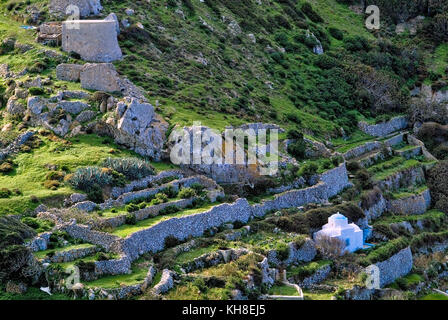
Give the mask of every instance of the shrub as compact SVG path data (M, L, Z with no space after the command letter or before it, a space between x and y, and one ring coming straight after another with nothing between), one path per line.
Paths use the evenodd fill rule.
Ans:
M55 190L60 186L60 182L57 180L45 180L43 186L44 184L44 187L51 190Z
M309 19L316 23L320 23L324 22L324 21L317 12L316 13L310 3L306 2L302 5L301 10L301 11L307 15Z
M314 63L316 66L322 69L332 69L332 68L340 66L340 63L334 58L326 54L322 54L324 55L319 55L316 59Z
M373 187L373 183L372 181L370 172L365 169L362 169L357 172L355 177L360 185L362 189L370 189Z
M311 178L312 176L316 174L318 169L319 169L318 165L316 163L310 162L312 163L306 163L300 168L298 173L299 175L304 177L307 179Z
M165 238L165 249L171 248L176 246L180 244L182 242L175 237L173 236L169 236Z
M332 37L338 40L343 40L344 36L343 32L340 30L336 28L329 28L329 32Z
M154 170L150 164L150 163L144 160L139 159L135 158L109 158L104 161L103 166L114 170L124 175L130 179L140 179L149 175L154 175Z
M134 214L130 213L126 215L125 220L125 224L130 225L135 225L136 223L136 218Z
M82 190L87 192L93 189L95 185L102 186L110 184L112 181L112 176L105 171L97 167L87 167L83 168L80 168L76 170L74 174L70 177L69 182L72 186L76 189Z
M7 173L12 171L13 169L13 165L9 162L3 162L0 166L0 172L3 173Z
M375 188L362 194L361 197L361 206L363 209L367 209L378 203L381 198L382 194L381 190L377 187L375 187Z
M12 194L11 190L10 190L6 188L2 188L1 190L0 188L0 198L9 198Z
M54 225L55 224L46 220L42 220L37 218L29 217L25 217L21 219L21 222L25 224L35 230L39 233L51 230L51 229Z
M180 198L185 199L192 198L192 197L196 196L196 191L194 189L190 188L184 188L182 189L181 189L178 195Z
M178 196L178 192L173 186L169 186L161 191L161 193L165 194L168 198L173 199L171 198L176 198Z
M125 210L130 213L133 212L138 211L140 209L138 204L133 203L131 203L125 206Z
M39 96L45 94L45 90L42 88L36 87L32 87L28 89L30 95L35 96Z
M168 196L166 194L162 193L157 193L155 197L151 202L152 205L155 205L168 202Z
M99 203L103 201L103 193L102 189L98 184L94 184L87 192L87 196L89 200L94 202Z
M167 207L161 210L160 210L159 214L161 215L165 215L172 214L179 212L181 209L176 206L172 205L171 206L167 206Z
M203 190L205 187L198 183L195 183L190 186L190 188L191 188L195 191L197 195L201 194Z

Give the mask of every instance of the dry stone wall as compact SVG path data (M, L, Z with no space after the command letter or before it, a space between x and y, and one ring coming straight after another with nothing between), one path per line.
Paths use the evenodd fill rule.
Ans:
M430 191L431 190L427 189L419 194L404 198L403 199L391 200L388 203L388 210L395 214L399 214L414 215L423 214L430 208L431 204L431 196Z
M413 264L413 260L412 253L410 247L407 247L399 252L388 259L384 261L374 264L379 268L380 286L381 288L393 282L397 279L406 275L411 271Z
M360 130L369 135L376 137L384 137L394 132L408 128L408 121L407 117L395 117L389 121L383 123L372 125L367 124L369 123L363 122L359 122L358 126Z

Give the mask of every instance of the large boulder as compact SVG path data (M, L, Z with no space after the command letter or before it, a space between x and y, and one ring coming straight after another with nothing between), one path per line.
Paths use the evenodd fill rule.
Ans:
M20 102L18 98L14 96L13 96L9 98L6 109L9 114L14 115L23 114L25 110L25 109L24 105Z
M80 80L80 74L83 67L82 65L74 64L61 64L56 67L56 75L59 80L68 81L72 81L76 82Z
M85 89L92 90L102 91L107 92L117 92L121 90L120 83L120 79L118 74L113 64L109 63L105 63L91 64L84 64L80 73L81 87Z
M56 17L64 17L70 14L70 10L67 10L69 6L74 6L78 8L80 17L86 17L92 15L97 15L101 12L102 8L100 0L50 0L49 12Z
M111 62L122 58L122 53L118 43L116 25L114 20L75 20L73 21L65 21L62 25L62 49L67 52L74 52L80 55L82 59L91 62Z
M118 129L132 135L139 135L144 132L147 127L151 122L154 116L154 107L150 104L144 103L140 103L133 97L128 105L118 123Z
M122 101L118 102L116 107L115 116L109 118L105 121L100 121L93 125L91 129L99 134L111 136L119 144L124 145L142 155L147 156L155 160L160 160L162 157L162 153L165 140L165 135L169 125L159 116L154 111L154 107L150 104L136 98L127 97Z

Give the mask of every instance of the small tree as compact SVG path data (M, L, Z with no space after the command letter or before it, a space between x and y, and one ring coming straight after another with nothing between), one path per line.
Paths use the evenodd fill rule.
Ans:
M321 253L323 257L327 259L334 260L338 258L344 254L345 245L343 241L337 238L332 238L328 236L324 235L322 235L316 238L316 246Z

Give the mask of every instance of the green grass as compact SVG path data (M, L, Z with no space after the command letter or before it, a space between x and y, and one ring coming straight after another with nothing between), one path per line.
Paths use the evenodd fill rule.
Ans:
M444 294L436 293L430 293L432 294L428 294L420 298L419 300L448 300L448 296L442 295Z
M228 300L229 298L228 290L224 288L208 288L204 291L199 289L197 286L190 282L185 284L181 285L175 287L167 293L164 297L169 300Z
M414 159L406 160L400 157L395 157L391 159L372 166L367 170L373 174L373 179L379 181L383 180L396 173L411 168L420 166L421 164L419 161Z
M271 287L269 291L269 295L273 295L290 296L298 296L299 294L297 290L293 287L288 286L284 285L275 285Z
M429 188L425 185L422 186L414 188L409 188L402 190L398 190L397 192L391 193L392 198L395 199L401 199L410 197L416 195L420 194L424 191L428 189Z
M373 225L382 224L389 224L401 222L406 221L410 222L431 219L445 219L446 215L445 213L437 210L430 210L425 213L421 215L402 215L384 216L379 219L375 221Z
M351 136L349 139L345 140L341 138L332 139L331 142L338 152L343 153L344 153L352 149L362 145L370 141L374 141L375 139L370 136L359 130L356 130Z
M433 54L428 54L426 58L427 65L429 66L430 70L431 70L439 74L445 74L445 71L448 66L448 44L444 43L438 46L435 50Z
M55 252L53 253L59 252L63 252L76 249L83 249L92 247L96 247L94 245L86 243L87 244L83 244L73 245L65 247L53 249L49 249L44 251L35 252L34 255L37 259L42 259L46 257L48 253Z
M302 280L307 277L312 275L319 269L327 265L330 265L332 262L328 260L318 260L320 261L311 262L307 264L300 266L294 266L290 267L287 271L287 277L294 277L296 276Z
M306 300L331 300L334 295L334 293L331 293L323 291L311 291L303 290L304 298Z
M218 246L214 245L211 246L194 249L187 252L183 252L177 256L175 261L180 264L186 263L191 261L205 254L218 250Z
M94 135L81 135L69 140L71 144L64 143L64 140L54 141L50 141L47 137L39 136L44 143L38 148L29 153L20 153L13 158L16 168L10 173L0 175L0 185L11 190L18 189L22 192L22 195L15 195L5 199L0 199L0 215L13 214L20 214L29 209L34 209L38 204L32 203L30 197L35 196L41 201L45 203L59 205L62 199L75 191L69 185L63 185L56 190L49 190L44 187L45 176L49 171L44 165L51 164L57 165L59 168L66 167L72 172L81 167L94 165L98 165L108 157L140 157L133 152L121 148L107 139ZM163 164L159 164L159 169L165 168ZM114 154L109 153L111 149L115 150Z
M200 213L208 210L217 204L209 204L209 205L199 208L185 210L178 212L174 214L159 216L143 220L138 222L134 225L123 225L115 229L111 233L114 235L124 238L131 234L141 230L146 229L162 221L167 220L173 218L178 218L184 216Z
M415 286L424 281L424 279L421 275L417 274L410 274L408 275L403 277L397 280L388 287L399 290L400 288L399 284L397 283L399 282L407 288L409 288Z
M94 281L84 283L86 287L93 288L95 287L108 289L113 288L118 288L122 285L134 285L143 282L147 274L148 270L148 266L144 264L139 265L139 262L134 262L131 268L132 273L130 274L107 276L101 278Z

